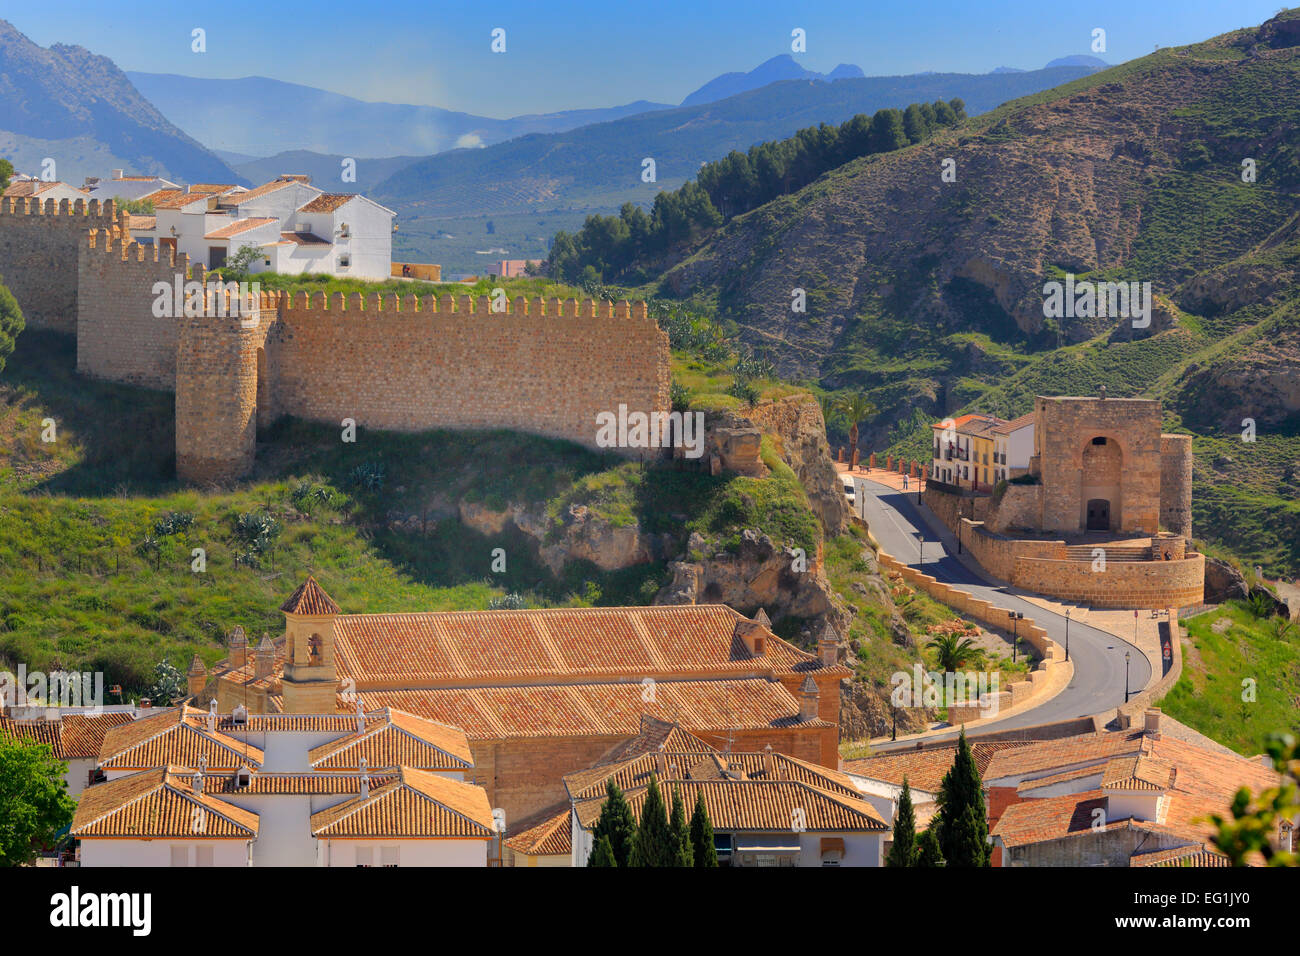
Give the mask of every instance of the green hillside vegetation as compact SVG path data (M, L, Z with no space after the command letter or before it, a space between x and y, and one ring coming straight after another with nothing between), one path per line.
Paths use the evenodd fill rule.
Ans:
M718 323L773 364L778 375L822 393L864 393L880 412L862 424L860 449L928 458L930 422L972 410L1012 417L1028 411L1036 394L1108 394L1162 399L1168 429L1194 435L1194 530L1204 544L1278 576L1300 576L1300 412L1293 381L1300 358L1300 155L1293 149L1300 123L1300 11L1287 11L1261 26L1154 54L1009 103L904 148L850 160L796 191L739 214L683 243L679 262L645 280L632 294L672 299ZM1155 304L1150 329L1134 329L1128 317L1045 317L1043 283L1071 274L1078 280L1150 282ZM791 289L806 290L807 311L791 309ZM945 158L956 159L956 181L940 180ZM1241 441L1245 419L1256 422L1255 441ZM844 422L832 423L831 442L844 442Z
M1244 603L1235 601L1183 622L1191 640L1184 643L1183 675L1160 705L1168 714L1242 754L1251 755L1263 752L1265 739L1272 731L1300 732L1300 623L1255 616ZM1242 700L1253 693L1255 700Z
M73 340L53 333L27 330L0 381L0 668L99 670L132 693L148 688L156 661L165 658L182 669L196 652L209 664L223 656L220 643L237 623L253 635L283 629L278 605L309 571L351 612L485 608L494 596L520 592L530 606L648 604L667 579L664 563L645 564L610 574L578 561L557 578L533 557L533 544L516 533L485 537L460 523L456 507L461 500L497 510L518 502L546 513L556 530L571 505L583 505L615 525L637 520L649 531L685 537L697 530L718 549L737 546L740 529L755 528L787 546L816 551L821 532L790 469L761 480L642 465L561 442L502 432L359 433L356 444L343 444L337 428L284 419L263 434L256 472L230 489L200 492L175 483L172 395L77 378ZM508 554L505 573L491 573L492 548ZM206 571L196 574L191 567L193 548L206 550ZM55 442L41 441L47 417L56 422Z
M624 204L617 217L591 215L574 237L563 231L556 233L546 265L547 274L572 281L640 281L665 264L684 243L709 234L727 220L773 200L798 191L828 171L859 157L889 152L926 139L937 130L959 124L966 116L964 102L955 98L951 101L909 105L906 110L882 109L870 117L861 113L837 127L825 123L807 128L786 139L757 144L744 153L733 151L722 159L703 165L693 180L674 191L659 192L649 213L632 202Z

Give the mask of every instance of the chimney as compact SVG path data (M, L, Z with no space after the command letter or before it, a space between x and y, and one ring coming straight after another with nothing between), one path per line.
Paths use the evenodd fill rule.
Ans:
M203 794L203 786L204 786L202 773L196 769L191 777L192 788L195 794Z
M207 671L199 656L195 654L192 658L187 674L187 688L190 697L197 698L202 692L207 682Z
M360 800L368 799L370 779L368 773L366 758L362 757L359 761L360 776Z
M247 642L246 635L242 627L237 626L229 633L228 640L229 660L232 667L238 668L245 666L247 659Z
M765 746L763 753L763 764L765 775L765 779L770 780L776 779L776 762L773 756L773 752L771 744Z
M214 698L209 701L209 707L206 719L207 729L209 733L215 733L216 729L217 707L217 700Z
M815 681L809 675L804 681L800 688L800 721L809 721L817 718L819 710L819 690Z
M823 667L834 667L838 662L838 653L839 637L829 622L825 626L818 641L818 650Z
M666 759L664 753L660 751L655 753L655 767L656 773L660 781L664 780L667 775Z
M112 179L116 181L122 180L124 175L124 169L112 169Z
M260 679L270 677L274 671L275 653L275 648L268 634L264 633L260 642L254 651L254 679Z
M1144 715L1144 733L1153 739L1160 739L1161 733L1162 711L1160 708L1147 708Z
M356 702L356 732L359 736L364 732L365 726L365 720L362 702L359 698Z

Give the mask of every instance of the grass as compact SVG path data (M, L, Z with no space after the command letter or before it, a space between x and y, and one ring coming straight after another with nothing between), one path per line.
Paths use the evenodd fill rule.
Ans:
M1234 601L1183 622L1191 642L1184 644L1183 675L1160 704L1166 713L1246 756L1261 753L1266 735L1278 729L1300 734L1300 634L1293 628L1289 636L1279 637L1275 629L1280 618L1266 620L1255 617L1243 603ZM1243 700L1253 685L1254 700Z
M816 553L821 530L789 468L762 479L649 466L563 442L506 432L383 433L359 429L356 443L341 443L338 428L285 419L259 435L262 445L253 475L235 486L207 491L184 488L175 482L172 395L76 378L73 342L55 333L24 332L0 382L0 668L96 670L135 693L149 686L154 664L164 657L183 669L195 652L209 664L222 657L221 640L237 624L253 635L283 627L277 607L307 573L314 573L346 611L363 612L484 608L492 597L514 590L525 595L530 606L648 604L668 579L665 561L609 572L576 560L555 576L537 557L535 541L515 530L483 535L460 521L461 501L499 512L514 504L545 517L557 539L573 506L585 507L616 527L636 521L645 533L670 535L682 549L690 532L699 531L717 548L735 548L744 528L754 528L784 545ZM266 516L279 530L260 543L243 530L242 515ZM158 523L175 511L192 519L174 532ZM491 571L493 548L507 552L505 572ZM195 547L204 550L207 569L197 574L191 567ZM41 441L44 420L54 418L57 441ZM383 473L382 483L368 488L361 477Z

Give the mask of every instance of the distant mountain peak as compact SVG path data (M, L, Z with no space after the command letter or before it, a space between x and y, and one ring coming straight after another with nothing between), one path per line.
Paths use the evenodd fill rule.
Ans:
M1076 66L1092 67L1103 69L1109 68L1111 64L1094 56L1077 54L1058 58L1047 63L1045 68L1051 68L1067 66Z
M681 106L692 106L714 102L777 82L801 79L831 82L842 79L861 78L865 76L861 68L850 64L840 64L827 74L807 69L800 65L791 54L783 53L770 58L748 72L732 72L721 74L688 95L682 102Z

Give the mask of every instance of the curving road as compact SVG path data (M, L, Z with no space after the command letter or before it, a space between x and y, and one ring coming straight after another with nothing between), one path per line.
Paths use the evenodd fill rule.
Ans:
M1022 612L1046 629L1051 638L1065 647L1066 618L1025 600L975 574L937 539L940 535L956 544L953 536L924 506L918 508L916 492L905 493L868 479L856 483L862 494L861 511L879 545L895 558L949 584L956 585L982 599L993 601L998 606ZM1134 695L1147 685L1152 673L1146 656L1130 642L1077 621L1069 622L1069 649L1075 672L1069 686L1052 699L1029 710L970 729L968 737L1092 715L1122 705L1125 700L1125 651L1131 652L1127 684ZM914 741L877 745L879 751L916 747ZM922 564L919 545L919 529L926 529ZM956 738L957 729L950 734L935 735L926 741Z

